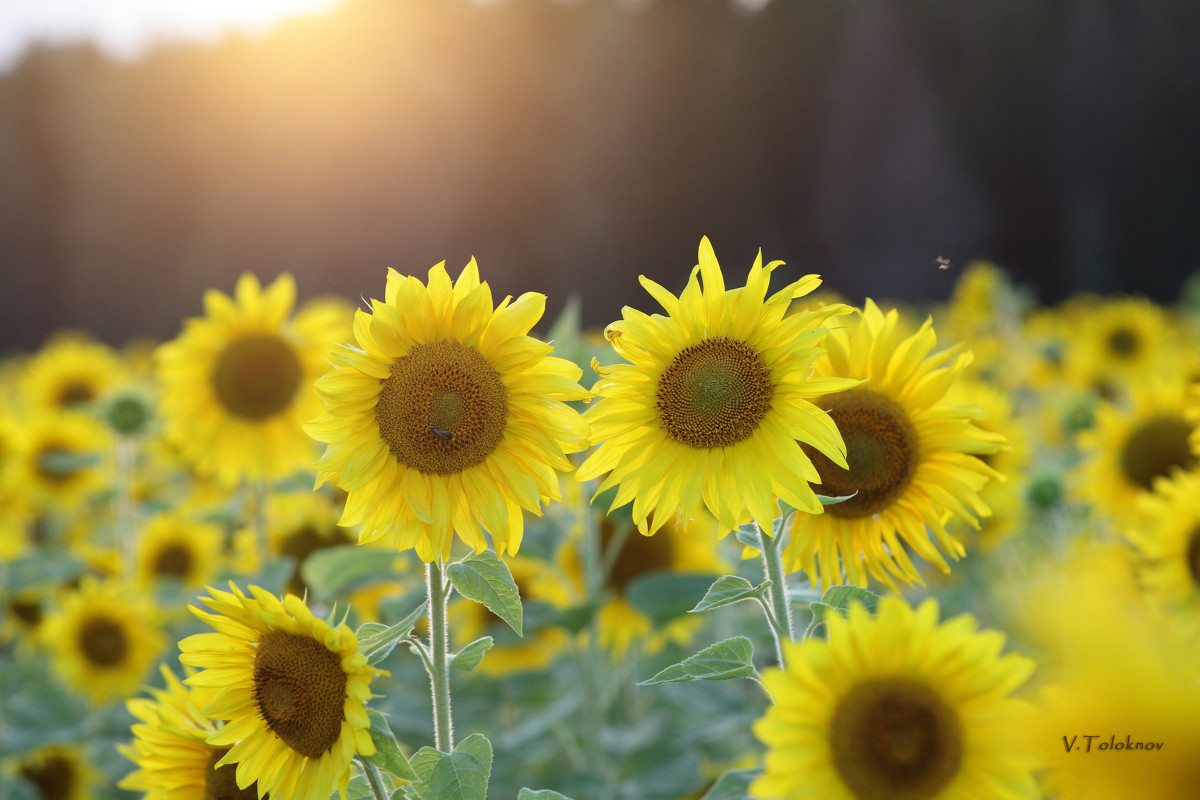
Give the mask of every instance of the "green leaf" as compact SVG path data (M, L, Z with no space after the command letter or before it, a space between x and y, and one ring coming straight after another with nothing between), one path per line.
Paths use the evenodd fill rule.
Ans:
M745 677L754 677L758 674L752 663L753 649L749 638L738 636L717 643L684 660L661 671L649 680L643 681L637 685L649 685L696 680L723 680Z
M548 332L545 340L553 345L555 356L578 362L581 351L581 302L578 295L572 294L567 299L563 309Z
M368 780L364 777L360 775L351 779L347 789L347 796L348 800L374 800L374 796Z
M359 640L359 649L367 658L369 664L376 665L389 655L399 641L408 635L416 623L426 611L427 601L422 603L399 622L391 626L386 626L379 623L366 623L360 626L356 634Z
M507 623L518 635L522 635L522 609L518 589L507 566L490 549L468 555L463 561L448 565L447 573L455 589L465 597L483 605Z
M880 598L878 594L861 587L852 585L841 585L831 587L824 592L821 599L822 603L840 609L847 609L852 602L859 602L870 612L874 612Z
M480 734L474 734L463 740L449 755L425 746L412 757L411 764L418 776L413 782L413 786L420 800L485 800L492 761L492 749L489 741Z
M823 507L839 504L851 499L859 493L857 491L851 494L842 496L827 496L819 494L815 495Z
M41 553L34 553L15 559L6 565L0 562L0 588L9 593L13 593L31 586L40 588L64 584L77 578L84 570L84 565L73 556L62 553L45 554Z
M721 775L701 800L749 800L748 786L761 772L761 768L732 769Z
M41 454L37 460L37 468L40 472L57 477L66 477L96 465L100 462L100 454L63 450L49 450Z
M449 663L450 668L468 672L474 670L481 662L486 652L492 648L494 641L491 636L484 636L470 643L452 657Z
M384 715L378 711L368 710L371 726L369 732L376 749L376 754L367 757L370 762L395 776L412 782L417 779L417 775L403 754Z
M527 788L522 788L517 795L517 800L572 800L554 790L534 790Z
M656 627L688 613L695 604L697 598L702 597L716 576L703 574L693 575L664 571L645 574L631 581L625 589L625 596L632 605L648 616Z
M749 523L738 528L735 532L735 537L737 541L745 546L760 550L761 546L758 529L754 523Z
M301 577L317 599L327 598L376 580L393 579L392 559L381 555L378 550L347 544L318 550L309 556L301 566Z
M762 598L771 585L769 579L756 587L743 577L732 575L724 575L717 579L710 587L699 603L688 612L695 613L725 606L747 599Z

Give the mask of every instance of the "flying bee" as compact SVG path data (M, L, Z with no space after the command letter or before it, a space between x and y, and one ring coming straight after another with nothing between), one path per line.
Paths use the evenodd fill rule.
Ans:
M936 264L937 262L939 270L945 270L949 269L950 265L950 260L943 257L939 255L936 259Z
M452 436L451 432L437 427L431 427L430 429L432 433L439 437L443 439L450 439Z

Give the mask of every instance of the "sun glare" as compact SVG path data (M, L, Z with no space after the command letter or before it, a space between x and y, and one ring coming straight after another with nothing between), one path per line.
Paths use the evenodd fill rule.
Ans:
M213 42L232 32L261 35L283 19L326 13L338 5L338 0L207 0L203 2L165 2L161 0L17 0L0 4L0 70L9 69L18 62L28 47L38 43L53 44L90 41L110 57L128 60L136 58L155 45L175 41Z

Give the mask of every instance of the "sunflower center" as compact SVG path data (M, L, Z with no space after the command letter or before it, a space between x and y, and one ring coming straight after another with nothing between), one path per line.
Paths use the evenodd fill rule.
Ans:
M192 567L192 554L189 548L179 543L172 543L160 550L156 555L153 566L154 575L168 577L185 578L189 575Z
M230 748L214 749L209 759L205 779L204 800L257 800L257 782L251 783L246 789L239 789L236 780L236 764L227 764L217 767L216 763L228 753Z
M857 686L844 697L834 712L830 725L830 742L833 764L842 780L858 800L922 800L936 796L957 774L963 757L963 733L958 717L933 690L922 684L901 679L878 679Z
M391 375L385 380L376 407L376 416L381 436L398 462L421 473L445 475L463 471L484 461L502 440L508 415L507 392L499 372L472 347L444 341L437 343L418 345L392 365Z
M262 637L256 654L253 673L254 694L257 707L268 728L297 753L316 759L329 750L338 740L344 715L346 679L339 656L308 636L273 630Z
M869 516L887 508L901 496L915 474L919 458L917 434L906 412L885 394L861 387L822 397L818 402L827 409L846 442L848 470L841 468L810 445L801 445L821 476L821 483L812 488L819 493L830 496L856 495L849 500L826 507L825 512L838 517L849 518Z
M72 797L77 777L74 764L69 760L60 756L52 756L35 765L26 765L21 768L21 776L36 786L39 791L39 796L45 800L68 800Z
M665 532L646 537L634 530L627 533L606 580L605 587L623 593L628 584L642 575L655 571L669 569L672 564L674 549L670 536ZM617 528L607 516L600 524L602 554L607 554L616 539Z
M1200 526L1197 526L1190 535L1186 551L1186 563L1194 583L1200 586Z
M123 627L114 620L99 617L88 620L80 629L78 642L82 651L92 664L101 667L111 667L124 662L129 651L129 641Z
M21 599L16 599L11 602L9 606L10 612L27 627L32 628L36 628L41 622L43 618L43 611L40 603L35 600Z
M80 381L73 381L62 386L58 394L58 406L67 408L91 401L96 397L92 386Z
M774 389L770 373L761 354L745 342L727 337L712 337L682 349L662 372L656 387L655 404L661 426L671 439L696 449L708 449L734 445L752 435L770 408Z
M1168 476L1174 468L1188 470L1194 467L1198 461L1189 446L1189 438L1194 426L1182 417L1164 416L1147 420L1129 435L1120 454L1120 466L1123 474L1129 482L1146 491L1152 490L1155 478Z
M1123 358L1127 358L1136 354L1140 349L1140 342L1138 337L1132 330L1125 328L1118 328L1111 331L1107 338L1107 348L1112 355Z
M264 334L252 334L235 340L226 347L217 360L212 372L212 384L217 399L226 410L236 416L255 421L266 419L286 409L292 402L301 382L302 368L295 350L279 336Z

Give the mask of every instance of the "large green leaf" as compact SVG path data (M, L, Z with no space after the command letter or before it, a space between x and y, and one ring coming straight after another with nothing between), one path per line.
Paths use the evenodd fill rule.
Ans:
M679 663L666 668L650 679L643 681L638 685L650 685L697 680L723 680L745 677L756 677L758 673L752 664L753 652L751 641L745 637L738 636L716 643Z
M462 561L448 565L447 574L455 589L465 597L483 605L508 624L518 635L522 634L522 608L518 589L507 566L490 549L469 555Z
M747 599L761 599L772 583L768 580L757 586L752 585L748 580L739 576L731 575L724 575L717 579L710 587L700 602L690 610L692 613L705 611L729 605Z
M456 746L451 754L443 753L429 747L422 748L413 757L410 763L418 776L412 784L420 800L485 800L492 761L492 748L487 738L480 734L473 734Z

